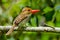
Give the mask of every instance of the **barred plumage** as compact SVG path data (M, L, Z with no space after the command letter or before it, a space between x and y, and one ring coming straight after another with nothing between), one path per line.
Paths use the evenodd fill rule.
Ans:
M21 23L24 24L26 20L27 22L29 18L29 17L31 14L30 10L31 11L32 10L27 8L28 10L24 10L26 9L22 10L25 12L21 12L15 19L13 23L13 24L12 28L5 34L7 35L11 34L14 29L14 27L18 26L19 23ZM29 9L30 11L28 11ZM23 23L23 22L24 22L24 23Z
M23 23L22 24L26 23L29 19L29 18L33 12L34 13L35 13L39 11L40 10L32 10L32 9L28 7L24 7L26 8L23 8L22 12L16 17L13 23L13 25L11 29L6 33L6 35L10 35L13 31L16 26L18 26L19 23Z

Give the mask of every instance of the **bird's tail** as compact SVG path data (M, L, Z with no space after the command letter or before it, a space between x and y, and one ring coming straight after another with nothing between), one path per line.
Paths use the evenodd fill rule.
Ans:
M15 23L12 27L13 28L9 28L11 29L6 33L6 35L10 35L13 31L16 26Z

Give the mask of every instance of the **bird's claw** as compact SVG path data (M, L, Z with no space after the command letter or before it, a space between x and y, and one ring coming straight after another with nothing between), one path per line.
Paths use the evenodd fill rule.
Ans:
M55 31L55 28L54 27L50 27L54 30L52 31Z

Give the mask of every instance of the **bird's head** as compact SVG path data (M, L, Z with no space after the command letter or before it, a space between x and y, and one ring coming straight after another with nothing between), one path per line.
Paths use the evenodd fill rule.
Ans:
M22 12L28 12L34 14L40 11L41 10L33 10L29 7L24 7L26 8L23 8Z

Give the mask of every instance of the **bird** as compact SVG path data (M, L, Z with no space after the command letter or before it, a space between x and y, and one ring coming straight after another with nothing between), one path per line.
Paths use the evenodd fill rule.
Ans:
M26 6L26 7L23 8L21 13L17 16L13 22L13 25L12 26L6 34L6 35L10 35L13 31L15 27L19 25L20 23L25 24L26 24L26 23L29 19L31 15L36 13L40 11L40 10L35 9L37 10L32 10L31 8Z

